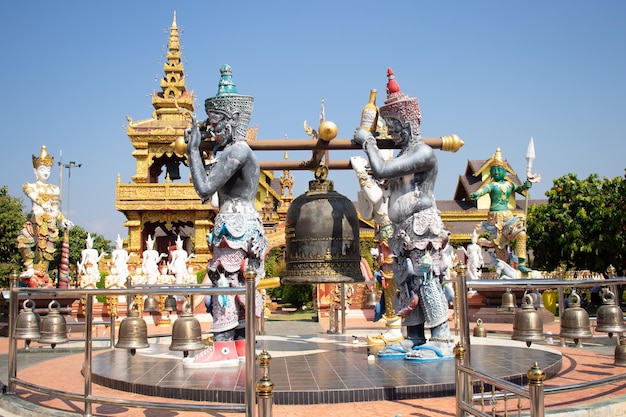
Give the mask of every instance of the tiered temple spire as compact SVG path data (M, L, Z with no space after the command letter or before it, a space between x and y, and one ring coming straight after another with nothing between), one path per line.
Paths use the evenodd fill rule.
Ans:
M152 103L156 111L156 118L159 120L180 120L182 116L180 109L185 109L192 113L193 109L194 94L186 90L184 71L181 58L181 52L179 36L179 32L176 21L176 12L174 12L173 22L170 31L168 46L167 61L164 65L164 71L165 75L160 82L161 92L153 94Z

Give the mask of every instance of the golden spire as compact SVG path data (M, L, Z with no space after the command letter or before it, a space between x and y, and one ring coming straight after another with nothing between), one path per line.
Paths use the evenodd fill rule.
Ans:
M165 75L160 81L161 92L153 94L152 103L156 111L156 118L160 120L178 120L189 117L188 114L181 114L179 108L189 110L189 113L193 113L193 92L187 92L184 77L185 79L184 69L182 64L179 31L176 20L177 18L175 10L168 40L168 51L166 55L167 61L163 67Z

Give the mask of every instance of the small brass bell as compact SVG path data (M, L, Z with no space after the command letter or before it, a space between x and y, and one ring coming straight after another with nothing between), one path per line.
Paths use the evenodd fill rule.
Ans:
M580 301L580 297L576 292L572 292L569 297L569 307L565 310L561 319L560 332L559 337L573 339L575 344L578 345L580 339L588 339L593 337L593 334L591 330L589 316L586 310L581 307Z
M129 349L132 356L136 353L136 349L146 348L150 346L147 339L147 326L145 322L138 312L137 305L133 302L130 306L128 316L121 321L119 329L118 341L115 347Z
M148 313L157 312L159 311L158 306L158 301L154 296L150 295L145 299L143 309L143 311Z
M502 295L502 299L500 308L502 309L511 310L511 311L515 310L517 306L516 303L516 299L515 295L511 292L510 288L507 288L504 294Z
M487 333L486 329L483 325L483 323L482 319L478 318L476 322L476 327L474 327L473 332L473 336L476 337L486 337Z
M615 360L614 365L619 366L626 366L626 340L625 336L620 338L620 343L616 346L615 351Z
M59 311L60 304L56 300L52 300L48 305L49 313L41 319L41 328L40 332L41 336L38 341L39 343L50 344L53 349L58 344L65 343L69 341L67 334L67 324L64 316L61 315Z
M172 295L168 295L166 299L165 298L164 306L163 310L169 312L178 311L176 298Z
M596 331L608 333L609 338L612 338L613 333L622 333L626 331L626 327L624 324L624 320L623 313L620 307L616 305L615 296L611 291L607 290L606 294L603 298L603 304L598 309L596 315Z
M39 315L32 310L35 304L31 299L26 299L23 304L23 309L16 318L16 322L14 330L13 337L17 339L21 339L25 340L27 350L31 341L37 341L41 337L40 330L40 326L41 320ZM27 306L28 303L32 304L32 307Z
M369 306L376 306L378 303L379 299L376 290L372 290L367 293L366 300L366 305Z
M202 331L200 323L193 315L189 307L189 303L185 302L183 306L183 311L179 318L174 322L172 330L172 341L169 350L176 351L183 351L183 356L187 358L189 351L200 350L206 348L202 340Z
M518 340L525 341L528 347L535 341L540 341L545 339L543 332L543 323L539 314L535 309L532 297L528 294L525 294L523 300L521 309L516 312L514 318L512 340Z

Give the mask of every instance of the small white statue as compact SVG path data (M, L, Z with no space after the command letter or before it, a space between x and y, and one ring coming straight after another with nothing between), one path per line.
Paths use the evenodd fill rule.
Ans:
M93 240L88 232L86 239L86 249L83 249L81 253L81 260L77 262L78 272L78 283L80 288L93 289L97 288L96 284L100 281L100 275L98 267L99 260L105 255L105 251L98 255L97 249L93 249Z
M470 280L477 280L481 278L482 272L482 268L484 265L484 260L482 252L482 247L477 243L478 237L476 230L474 228L471 239L471 243L468 245L467 249L463 248L464 251L467 258L467 275Z
M128 261L131 255L123 248L123 241L118 234L116 241L116 249L112 251L112 255L111 260L113 265L111 268L111 274L106 277L105 282L105 287L114 289L125 288L127 279L130 274L129 272Z
M186 250L183 249L183 242L181 239L179 234L176 241L176 249L172 252L171 257L171 261L167 263L169 274L175 276L175 283L178 284L186 283L187 280L186 277L188 274L188 268L187 264L190 258L194 257L194 254L189 255Z
M124 241L121 239L119 233L115 242L115 248L111 254L111 261L113 264L113 268L115 268L115 271L111 270L115 275L117 275L119 280L126 280L126 278L130 273L128 269L128 261L130 258L130 254L124 248Z
M157 283L157 278L160 274L159 267L159 262L161 258L168 255L163 254L159 254L158 250L154 250L154 242L150 234L146 242L147 246L147 250L143 251L142 269L147 277L147 284L152 285Z

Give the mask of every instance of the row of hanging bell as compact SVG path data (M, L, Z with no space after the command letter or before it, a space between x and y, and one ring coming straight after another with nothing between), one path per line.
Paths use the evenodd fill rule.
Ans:
M580 340L593 338L593 334L591 330L590 319L587 311L581 307L581 298L576 292L572 292L568 298L569 302L568 308L564 310L563 315L560 321L560 332L559 337L573 339L575 344L578 345Z
M201 350L206 347L202 341L202 331L200 323L193 315L190 303L186 302L183 305L183 311L173 325L172 332L172 339L169 349L173 351L182 351L184 356L187 358L189 351ZM129 349L132 356L136 353L136 349L140 349L149 347L147 326L145 321L140 315L137 304L133 302L129 307L129 312L127 317L123 319L120 325L118 336L118 341L115 347ZM170 296L176 302L175 298Z
M135 355L136 349L140 349L149 347L147 326L145 321L140 315L137 304L133 302L129 305L127 317L123 319L119 326L118 341L115 346L117 348L124 348L130 351L131 355Z
M514 319L512 339L515 340L525 341L528 348L534 342L545 340L545 336L543 332L543 323L541 318L534 305L534 301L530 294L525 294L523 298L523 302L520 309L515 313Z
M473 330L473 336L476 337L486 337L487 335L487 331L483 324L483 320L479 318L476 321L476 325Z
M143 307L143 311L150 313L155 312L159 312L158 301L153 295L148 295L144 301ZM171 312L178 311L176 298L172 295L168 295L165 300L163 304L163 311Z
M624 315L620 307L616 303L614 293L609 290L606 290L603 296L603 304L598 309L596 313L596 331L608 333L609 338L612 338L613 333L622 333L626 332L626 327L624 324Z
M176 351L182 351L184 358L188 356L189 351L203 350L206 347L202 341L202 331L200 323L197 318L194 317L189 302L184 302L182 309L182 313L174 323L172 330L172 338L169 350Z
M36 304L30 299L26 299L23 304L23 310L17 315L13 336L15 339L25 340L27 349L32 341L36 341L43 344L50 344L53 349L58 344L65 343L69 341L67 330L67 323L65 317L60 314L60 305L57 300L53 300L48 304L49 313L42 318L36 313L33 308Z

